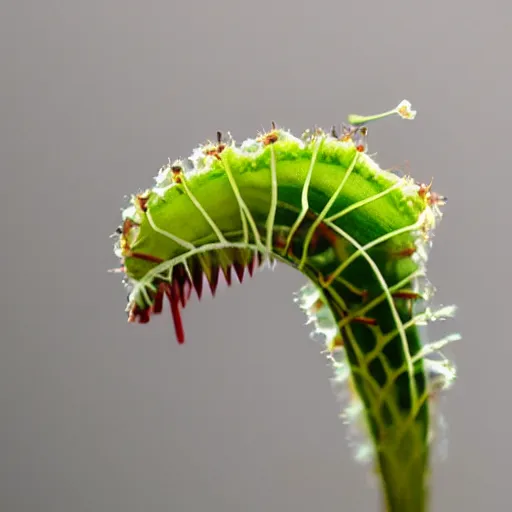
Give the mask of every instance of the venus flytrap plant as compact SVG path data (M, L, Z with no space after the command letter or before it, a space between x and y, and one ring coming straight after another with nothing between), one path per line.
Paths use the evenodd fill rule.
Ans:
M426 278L427 251L445 199L431 191L431 186L417 184L410 176L401 177L382 168L366 153L367 122L393 115L412 120L416 114L405 99L392 111L369 117L352 115L339 136L334 129L329 133L317 129L298 138L272 124L272 130L237 146L233 140L225 141L219 132L216 142L197 147L189 159L170 162L159 171L154 187L132 197L130 206L123 211L123 222L117 231L116 254L120 257L126 285L130 290L127 310L130 322L148 323L152 314L162 312L164 297L168 299L179 344L185 342L180 310L189 301L193 289L200 298L206 282L214 295L221 275L231 285L233 270L239 281L266 262L281 261L299 270L309 281L295 298L325 341L325 350L334 368L334 381L349 390L350 400L343 417L366 433L368 442L359 445L360 453L370 454L380 477L387 512L422 512L428 509L428 479L435 395L452 383L456 371L439 350L458 336L452 335L434 343L422 343L420 326L454 314L454 307L434 311L428 306L433 289Z

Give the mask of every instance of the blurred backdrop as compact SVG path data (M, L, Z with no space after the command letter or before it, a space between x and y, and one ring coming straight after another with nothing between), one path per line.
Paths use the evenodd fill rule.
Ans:
M229 131L238 142L268 127L271 120L300 134L305 128L342 123L349 113L369 114L387 110L406 97L419 112L413 123L394 118L370 126L369 147L383 167L401 167L427 183L434 176L434 189L450 198L431 253L429 276L438 289L434 304L459 304L458 317L435 333L462 332L464 338L450 349L460 374L442 407L447 423L448 457L435 456L432 511L501 511L509 508L511 461L509 372L512 347L508 329L510 317L510 198L512 183L509 161L511 6L505 1L362 2L277 0L241 1L6 0L0 20L1 87L0 92L1 223L0 442L0 510L7 512L246 512L378 511L380 498L369 467L354 463L330 383L331 371L292 297L305 281L299 274L282 266L259 273L244 285L220 288L217 299L194 300L183 312L188 343L177 346L170 317L157 317L146 327L126 324L124 291L120 277L105 272L117 264L109 237L119 223L125 195L147 187L167 158L187 157L197 144L215 137L216 130Z

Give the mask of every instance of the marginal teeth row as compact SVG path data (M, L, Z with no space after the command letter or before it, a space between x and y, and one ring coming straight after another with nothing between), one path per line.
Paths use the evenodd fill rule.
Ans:
M263 262L263 255L246 249L231 249L228 255L227 250L222 253L207 253L190 257L185 264L180 263L173 267L170 281L158 281L154 283L156 292L148 292L152 303L143 308L134 302L129 308L129 322L148 323L152 314L161 314L165 296L169 301L178 343L184 343L184 333L180 311L180 307L184 308L191 296L193 289L196 293L199 300L202 296L205 277L213 297L215 296L221 272L228 286L232 285L232 270L234 270L239 282L243 283L245 269L251 277L256 268L261 266Z

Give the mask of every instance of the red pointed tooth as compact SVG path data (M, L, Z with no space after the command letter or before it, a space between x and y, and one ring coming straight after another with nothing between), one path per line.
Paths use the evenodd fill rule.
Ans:
M183 306L185 306L186 302L190 299L192 291L192 285L189 276L187 275L185 280L184 283L182 291L182 295L184 303Z
M183 268L181 264L177 264L177 265L173 267L172 274L172 281L175 281L182 280L183 276Z
M180 312L179 307L179 298L176 293L176 286L171 286L166 289L166 293L168 297L170 303L171 313L175 329L177 340L179 344L183 344L185 340L184 335L184 331Z
M227 265L227 266L222 268L223 274L228 285L229 286L231 285L232 279L231 269L231 265Z
M173 298L180 303L182 307L185 307L185 302L183 294L183 280L180 278L176 279L174 279L171 284L171 290Z
M251 255L247 265L248 272L251 277L253 276L253 274L255 267L255 261L256 259L254 254L252 255Z
M215 296L215 294L218 284L219 275L220 269L218 268L220 267L215 264L211 269L211 275L209 281L210 288L212 293L212 296Z
M244 265L236 261L233 264L234 269L240 283L244 282L243 281L244 271Z
M178 299L181 303L183 308L184 306L185 308L186 300L184 291L184 287L186 279L187 278L185 269L183 265L179 263L174 269L172 276L172 281L174 288L174 292Z
M185 270L185 281L184 292L184 296L187 302L190 298L192 293L193 285L191 278L190 269L187 267Z
M190 276L187 280L187 287L188 285L187 294L187 300L190 300L190 297L192 297L192 291L194 287L191 280L190 281Z
M259 251L257 251L257 256L258 266L261 266L263 262L264 256L263 258L263 254Z
M178 287L176 291L176 294L180 303L182 308L184 308L186 305L186 300L184 287L184 283L180 285L178 283Z
M195 262L192 266L191 272L192 276L192 283L195 290L199 299L201 299L203 284L203 272L199 262Z
M153 308L153 313L158 314L162 312L163 306L163 302L164 288L165 286L162 282L159 287L154 300Z
M185 280L180 283L179 282L175 285L177 286L176 290L176 294L178 298L181 303L182 307L185 307L187 302L185 289Z
M177 340L179 344L183 344L185 341L184 332L179 305L178 301L173 301L171 304L171 310L173 318Z

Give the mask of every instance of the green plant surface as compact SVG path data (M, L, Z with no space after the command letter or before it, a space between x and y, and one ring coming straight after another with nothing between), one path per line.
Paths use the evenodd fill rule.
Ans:
M425 185L382 168L366 153L367 122L394 114L410 120L416 115L405 100L397 108L375 117L351 116L341 135L321 130L308 131L299 138L273 125L270 131L237 146L233 140L210 142L197 148L188 160L170 162L160 170L154 187L132 197L130 205L124 211L116 248L130 293L127 310L129 321L147 323L153 313L161 313L165 297L169 301L179 343L185 341L180 309L185 306L193 290L201 297L205 281L214 294L221 275L231 284L233 271L240 281L257 266L279 261L298 269L308 280L296 299L325 340L326 353L332 362L337 382L345 382L351 392L351 402L345 414L351 421L362 425L369 441L359 448L371 451L388 512L420 512L428 510L428 484L433 416L433 401L438 391L449 386L456 372L439 350L457 335L429 344L422 341L420 325L454 314L452 306L435 312L428 305L433 291L425 275L432 234L441 216L442 197Z

